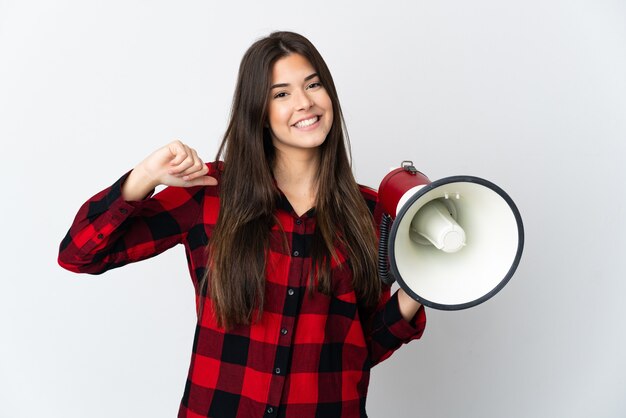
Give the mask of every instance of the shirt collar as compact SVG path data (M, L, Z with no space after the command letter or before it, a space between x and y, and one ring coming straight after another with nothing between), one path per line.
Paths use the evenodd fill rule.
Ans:
M277 187L278 193L277 208L283 210L291 215L295 218L311 218L315 217L315 207L310 209L302 215L298 216L291 204L283 192Z

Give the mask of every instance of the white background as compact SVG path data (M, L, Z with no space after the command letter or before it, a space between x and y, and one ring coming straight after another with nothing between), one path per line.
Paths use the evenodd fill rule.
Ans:
M194 326L193 292L181 246L156 258L97 276L75 275L56 265L57 248L81 202L110 184L156 148L178 137L198 149L205 160L213 159L226 125L239 60L252 41L280 28L304 33L319 48L335 77L352 141L355 173L359 182L376 187L389 168L409 158L432 179L459 174L471 174L493 180L510 194L523 214L527 244L517 273L503 292L482 305L461 312L428 311L428 328L422 340L409 344L373 370L367 409L371 417L530 417L626 417L626 314L624 158L626 134L626 3L606 0L513 0L249 2L175 1L0 1L0 166L2 182L0 301L0 417L172 417L176 414L189 363Z

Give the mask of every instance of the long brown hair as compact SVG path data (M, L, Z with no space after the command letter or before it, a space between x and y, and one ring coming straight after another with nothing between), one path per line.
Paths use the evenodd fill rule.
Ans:
M369 308L378 302L381 289L376 266L376 236L371 216L351 171L348 139L340 104L331 74L321 55L307 38L292 32L275 32L257 41L246 52L240 65L228 126L216 158L225 161L220 178L220 210L217 222L208 246L209 260L200 288L206 290L211 299L218 324L226 328L236 325L250 324L255 307L262 314L265 292L265 270L271 229L277 222L274 213L279 195L272 174L275 152L267 124L267 111L273 66L277 60L291 54L300 54L312 64L331 100L334 115L331 129L320 149L320 160L316 206L316 225L312 246L313 270L318 278L309 277L309 289L313 292L315 281L319 292L331 294L330 265L332 259L337 259L337 247L347 255L353 274L353 284L359 303Z

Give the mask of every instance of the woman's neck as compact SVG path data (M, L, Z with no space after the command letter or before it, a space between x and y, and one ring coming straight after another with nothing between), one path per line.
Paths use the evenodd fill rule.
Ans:
M319 152L305 153L287 156L277 152L274 168L274 176L278 187L285 195L298 215L301 215L313 207L314 208L317 195L319 166Z

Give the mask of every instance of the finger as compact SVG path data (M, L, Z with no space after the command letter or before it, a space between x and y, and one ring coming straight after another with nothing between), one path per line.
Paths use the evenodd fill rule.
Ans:
M169 172L172 174L180 177L184 171L190 168L194 163L194 159L192 151L193 150L183 143L183 148L182 155L183 153L185 158L181 157L180 162L172 167Z
M192 180L188 181L185 182L184 187L205 186L214 186L218 184L218 182L216 178L209 176L204 175L204 176L199 177Z
M196 151L194 149L190 149L193 159L193 165L180 173L186 181L189 178L193 178L198 177L204 175L208 172L208 167L204 163L198 156Z
M194 169L194 171L189 174L185 174L182 178L182 179L187 181L207 175L209 171L205 164L201 164L200 168L198 169Z
M202 170L203 166L202 162L194 149L187 147L188 151L188 156L177 168L177 177L184 177L188 175L193 174L200 170Z
M183 162L188 156L186 147L183 143L177 140L169 144L168 146L170 153L174 157L170 161L170 166L177 166Z

